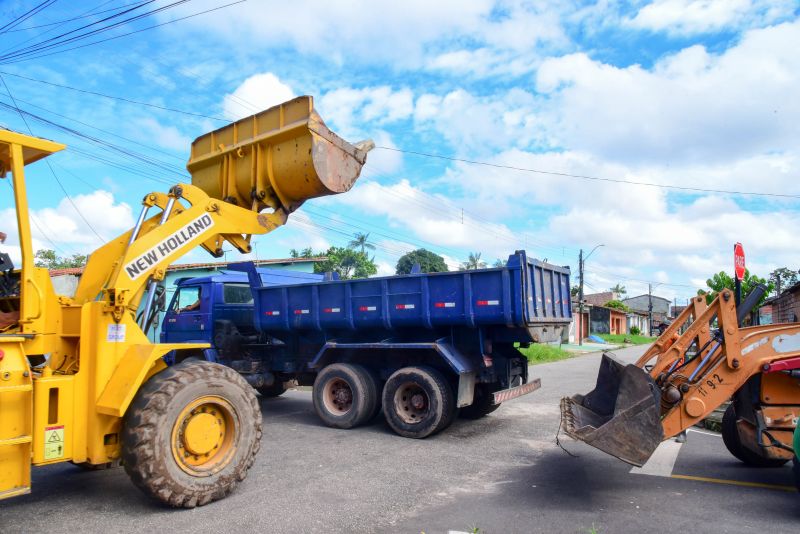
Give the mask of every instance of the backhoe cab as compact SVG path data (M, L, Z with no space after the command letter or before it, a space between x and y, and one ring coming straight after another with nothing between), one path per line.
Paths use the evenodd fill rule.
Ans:
M311 97L300 97L202 136L193 143L189 167L193 184L177 184L167 193L154 192L144 196L141 213L134 227L91 253L74 297L56 296L47 270L34 267L24 167L66 147L54 142L0 129L0 176L12 180L22 262L15 270L4 256L0 260L0 499L30 492L30 467L66 461L93 467L109 465L122 460L134 483L150 496L174 506L193 507L224 497L245 477L259 448L262 415L252 389L236 372L214 363L191 361L167 368L161 357L172 351L203 350L207 344L152 344L145 335L157 310L158 284L170 263L199 246L220 257L224 241L243 253L251 251L251 236L276 230L307 199L348 191L359 175L371 142L353 146L331 132L314 110Z
M635 364L625 365L608 353L603 356L595 390L587 394L563 398L561 402L563 429L569 435L634 465L642 466L663 440L673 437L707 417L712 411L732 397L733 401L723 419L723 436L725 444L732 454L748 464L761 466L782 465L798 453L792 441L800 410L800 323L778 324L740 328L739 324L764 294L765 288L760 285L737 310L731 290L726 289L707 307L703 296L695 297L691 305L676 319Z

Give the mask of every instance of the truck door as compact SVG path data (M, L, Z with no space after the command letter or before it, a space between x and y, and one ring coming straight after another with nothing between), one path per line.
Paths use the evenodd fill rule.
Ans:
M199 285L179 287L166 313L162 333L162 341L174 343L203 341L210 342L213 330L208 323L210 319L209 307L209 291L203 291L203 287Z

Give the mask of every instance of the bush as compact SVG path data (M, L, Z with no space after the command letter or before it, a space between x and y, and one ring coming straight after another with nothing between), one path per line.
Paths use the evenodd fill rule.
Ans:
M630 334L633 335L640 335L641 333L641 329L637 326L632 326L630 329Z

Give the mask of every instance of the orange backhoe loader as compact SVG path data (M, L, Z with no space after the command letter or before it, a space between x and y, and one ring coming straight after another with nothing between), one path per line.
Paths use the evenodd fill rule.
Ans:
M726 289L707 307L704 296L698 296L641 357L636 363L625 365L608 353L603 356L595 389L588 394L562 398L561 405L563 430L569 435L633 465L642 466L662 441L675 436L706 418L712 411L730 399L734 400L723 417L722 430L725 445L732 454L743 462L757 466L779 466L794 458L798 473L797 458L800 438L793 438L800 411L800 323L740 327L741 322L764 294L765 288L759 285L736 310L732 291Z

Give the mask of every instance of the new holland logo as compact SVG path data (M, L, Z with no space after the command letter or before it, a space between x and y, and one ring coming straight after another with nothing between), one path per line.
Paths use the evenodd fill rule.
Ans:
M204 214L189 223L126 265L125 270L129 277L134 280L147 272L153 266L159 263L169 256L183 245L197 236L203 233L214 225L214 221L209 214Z

